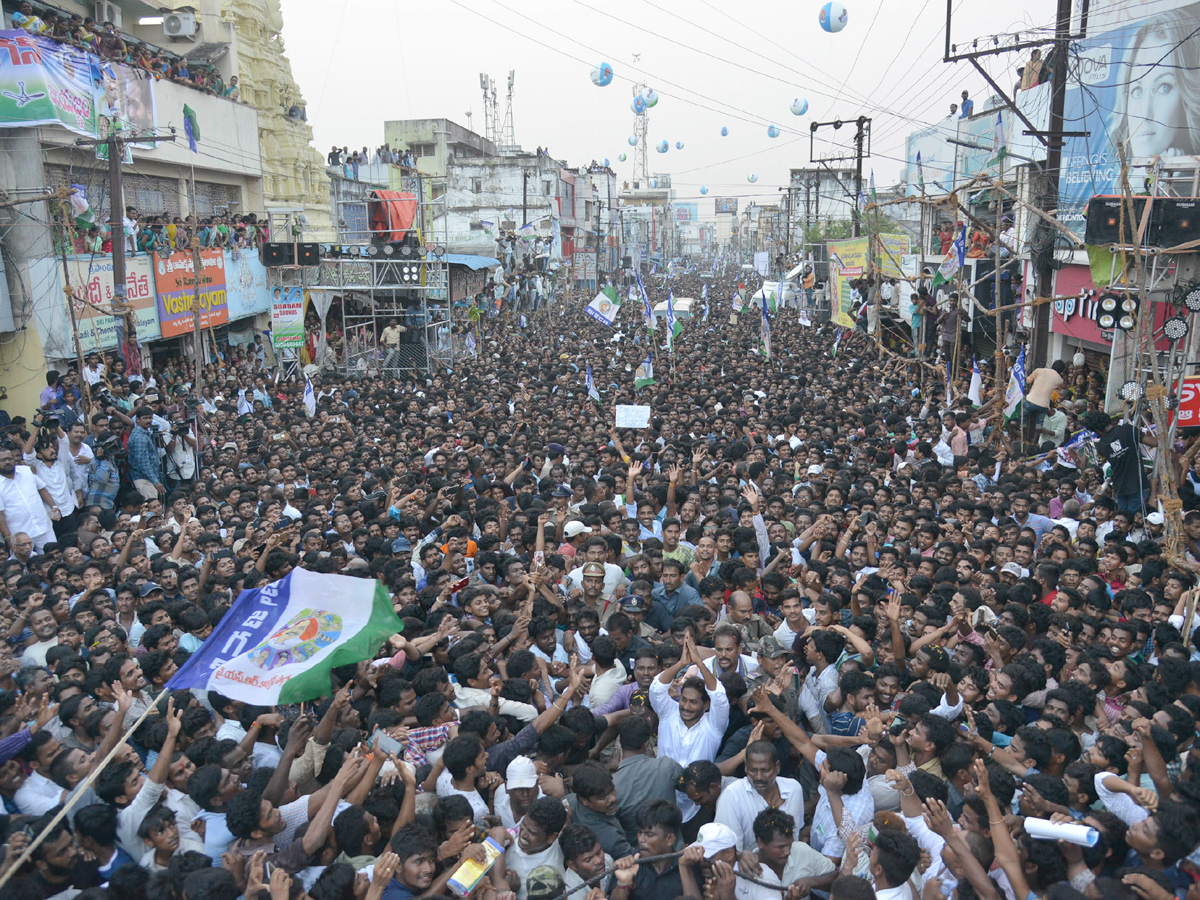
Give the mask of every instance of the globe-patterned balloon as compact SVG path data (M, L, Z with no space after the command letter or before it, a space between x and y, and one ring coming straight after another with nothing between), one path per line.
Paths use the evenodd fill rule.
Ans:
M682 150L685 144L681 141L677 141L675 146L677 150Z
M768 126L767 133L770 138L777 138L780 133L780 128L776 125L773 124Z
M636 146L638 143L638 135L630 135L628 138L628 144L631 146Z
M657 152L662 153L667 153L669 149L669 144L665 139L659 142L656 148Z
M643 98L639 95L632 97L630 106L631 110L636 114L640 115L645 113L647 107Z
M793 100L790 108L792 113L797 116L803 116L807 111L808 107L808 103L807 99L798 97Z
M728 136L729 130L727 126L722 126L720 133L722 137Z
M619 154L618 159L621 162L625 162L627 159L627 154L623 152Z
M646 87L640 93L646 108L653 108L659 100L659 96L656 90L652 88Z
M819 23L823 30L829 33L837 33L844 29L848 21L848 12L844 4L836 0L831 0L821 7L819 14Z
M708 190L707 186L701 186L700 189L700 193L705 196L708 192Z
M605 87L612 83L614 76L614 71L612 65L606 62L601 62L591 70L591 80L594 85L598 87Z
M756 183L758 179L757 173L750 172L747 176L748 182L752 183Z

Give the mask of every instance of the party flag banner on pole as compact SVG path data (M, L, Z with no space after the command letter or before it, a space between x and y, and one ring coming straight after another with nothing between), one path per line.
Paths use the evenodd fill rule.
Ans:
M601 396L594 382L592 368L589 361L586 367L586 375L585 386L588 397L598 404L602 404Z
M317 406L315 394L310 378L306 376L303 397L303 402L308 418L315 417Z
M931 283L931 289L936 290L940 285L951 281L964 264L966 253L966 245L967 227L964 225L959 235L955 238L951 248L940 265Z
M667 336L667 344L669 352L674 352L674 340L682 330L682 324L676 319L673 304L673 292L669 292L667 302L666 314Z
M612 327L619 312L622 302L621 298L613 286L607 284L586 307L586 313L606 327Z
M655 383L653 360L652 355L648 355L642 363L635 369L635 389L640 390Z
M767 297L763 296L761 306L761 335L759 352L765 359L770 360L771 356L771 328L768 313Z
M1026 392L1025 348L1023 347L1012 369L1005 394L1004 418L1006 422L1012 419L1018 412Z
M404 625L395 613L389 592L380 581L333 574L320 574L297 568L284 578L260 588L243 591L206 640L167 683L168 690L206 689L246 703L267 706L292 704L327 696L332 692L330 675L333 669L373 658L388 638L402 631Z
M640 273L635 273L637 285L643 304L644 321L648 330L655 331L655 319L653 309L642 281Z
M983 405L982 394L982 380L977 358L973 362L972 375L968 392L968 398L976 408Z

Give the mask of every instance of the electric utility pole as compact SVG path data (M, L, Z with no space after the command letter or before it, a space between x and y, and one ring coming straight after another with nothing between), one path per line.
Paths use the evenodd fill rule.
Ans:
M1088 137L1089 131L1063 131L1069 43L1086 37L1091 0L1079 0L1079 31L1072 32L1073 0L1056 0L1055 32L1052 40L1044 38L1022 41L1018 35L1011 41L995 38L991 48L976 49L983 41L973 40L970 52L959 53L951 35L953 0L947 0L944 61L950 63L964 60L970 62L1014 116L1025 125L1024 135L1035 137L1046 149L1046 163L1035 183L1041 182L1032 200L1039 209L1049 212L1058 207L1063 140L1072 137ZM1053 49L1047 60L1050 64L1051 98L1047 131L1040 130L978 61L983 57L1042 48L1049 43L1053 43ZM1054 247L1057 233L1039 224L1032 259L1036 274L1036 292L1039 297L1052 297L1054 284ZM1050 307L1043 303L1035 307L1029 369L1045 364L1049 341ZM997 295L1001 275L996 272Z

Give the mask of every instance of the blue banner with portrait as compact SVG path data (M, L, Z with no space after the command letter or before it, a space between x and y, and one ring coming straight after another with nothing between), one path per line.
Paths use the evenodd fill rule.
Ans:
M1156 161L1169 173L1172 159L1200 156L1200 2L1157 0L1152 4L1130 0L1094 3L1086 38L1070 46L1064 117L1064 130L1088 132L1087 136L1068 138L1064 143L1060 184L1059 220L1082 234L1087 202L1094 195L1121 193L1118 146L1124 144L1130 167L1130 185L1136 193L1146 190Z

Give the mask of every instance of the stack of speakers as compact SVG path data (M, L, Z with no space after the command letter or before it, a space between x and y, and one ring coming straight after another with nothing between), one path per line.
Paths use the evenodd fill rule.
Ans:
M297 243L283 242L264 242L260 249L260 259L265 267L315 266L319 264L320 246L318 242L301 242Z
M1115 244L1124 246L1131 242L1130 235L1136 235L1144 216L1146 206L1150 198L1143 196L1132 196L1130 205L1125 208L1125 230L1121 234L1122 196L1098 195L1092 197L1088 204L1086 221L1085 242L1089 245L1105 246ZM1156 197L1153 202L1151 214L1143 239L1147 247L1168 248L1200 239L1200 198Z

